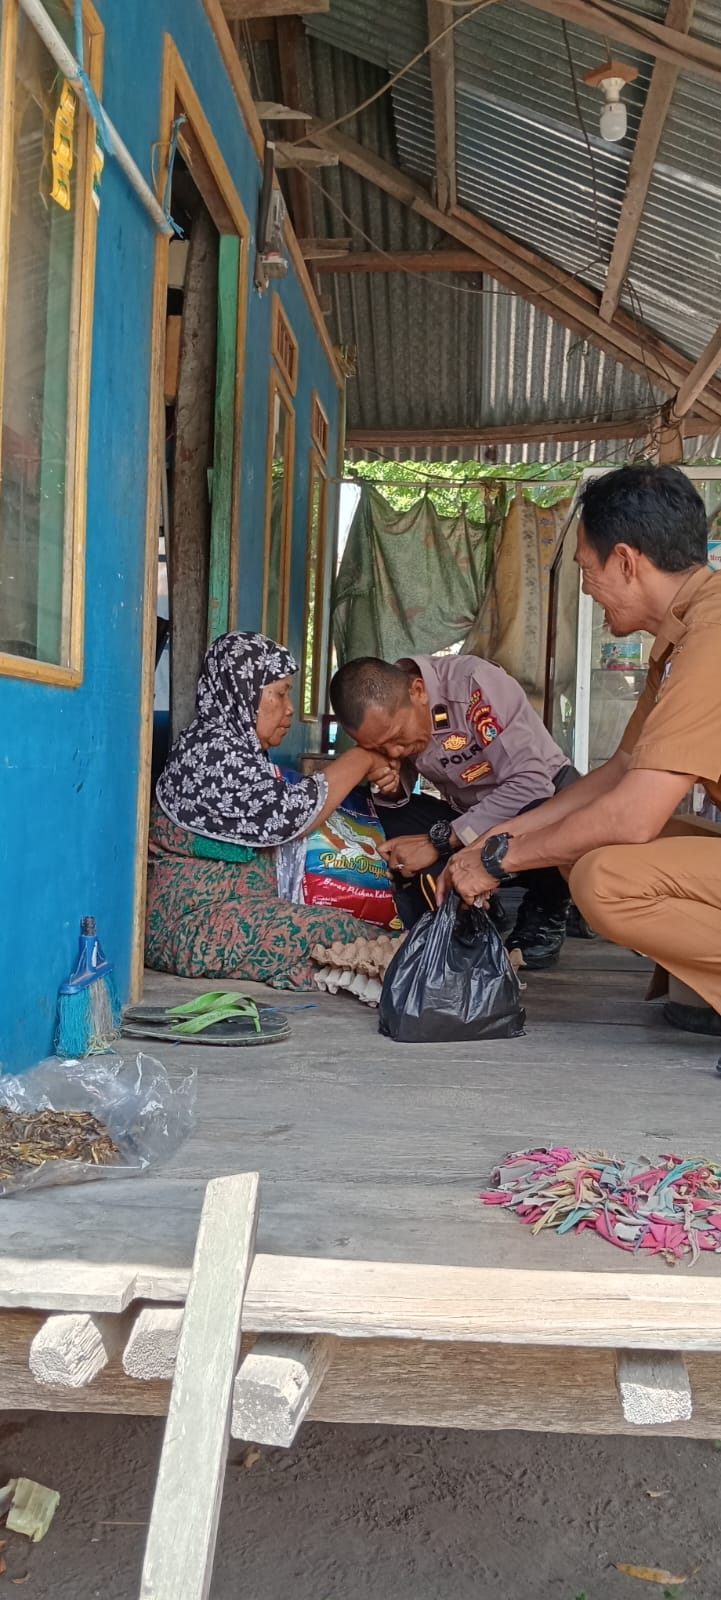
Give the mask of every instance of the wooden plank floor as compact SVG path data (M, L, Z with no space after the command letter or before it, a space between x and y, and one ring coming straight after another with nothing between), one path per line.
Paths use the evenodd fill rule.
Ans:
M258 1249L273 1253L430 1264L669 1274L666 1265L628 1255L592 1237L533 1236L511 1217L480 1204L477 1198L495 1163L511 1150L547 1142L620 1154L675 1152L721 1159L721 1082L714 1073L715 1042L672 1032L643 1000L648 970L640 960L609 946L569 942L558 971L529 978L526 996L528 1034L517 1041L437 1047L398 1046L378 1036L376 1014L346 997L268 994L273 1003L288 1007L293 1033L286 1045L247 1050L146 1046L169 1064L195 1062L200 1076L197 1131L165 1169L154 1178L96 1183L4 1203L2 1256L15 1258L64 1256L77 1260L189 1266L204 1184L211 1176L253 1170L262 1174ZM208 986L148 975L148 998L170 1003ZM721 1256L705 1256L695 1275L721 1274Z

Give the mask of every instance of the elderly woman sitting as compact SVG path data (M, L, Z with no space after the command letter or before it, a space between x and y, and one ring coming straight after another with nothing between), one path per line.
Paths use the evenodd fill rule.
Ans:
M363 781L388 781L389 771L386 759L354 747L314 775L289 784L267 754L284 739L292 723L291 686L298 665L286 649L259 634L232 633L219 638L208 651L199 680L196 718L176 741L158 783L150 833L146 957L149 968L185 976L253 980L279 987L310 987L314 970L308 954L312 944L349 943L371 929L340 909L300 905L278 898L275 848L310 833Z

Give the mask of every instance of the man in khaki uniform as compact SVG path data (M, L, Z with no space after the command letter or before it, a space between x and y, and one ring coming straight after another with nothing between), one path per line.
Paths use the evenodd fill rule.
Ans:
M593 928L610 940L652 958L721 1013L721 837L663 835L674 812L696 782L702 783L713 803L721 807L721 575L707 567L707 521L703 503L687 477L672 467L627 467L592 481L584 492L576 558L584 576L583 588L605 607L607 626L619 638L641 629L656 634L646 687L616 754L608 763L526 816L511 818L452 859L445 875L467 901L492 891L509 873L556 864L569 871L573 899ZM721 1032L721 1016L703 1030ZM689 1022L667 1007L668 1020Z

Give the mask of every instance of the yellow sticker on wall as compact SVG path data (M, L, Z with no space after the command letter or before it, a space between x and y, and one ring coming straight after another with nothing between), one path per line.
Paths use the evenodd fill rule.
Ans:
M76 98L68 82L64 80L54 121L52 161L52 184L49 196L66 211L71 210L71 198L70 175L74 159L74 131L77 103Z

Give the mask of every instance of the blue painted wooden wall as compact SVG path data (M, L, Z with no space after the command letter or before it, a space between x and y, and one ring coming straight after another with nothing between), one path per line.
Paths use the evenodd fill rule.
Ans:
M84 683L73 691L0 677L0 1061L7 1070L26 1067L51 1049L57 986L73 964L80 916L94 913L108 956L115 961L121 994L127 994L131 949L138 766L152 288L155 236L152 225L111 159L104 172L98 234L90 419ZM200 0L95 0L105 31L104 103L142 171L150 175L151 148L159 130L163 33L172 34L210 122L251 223L255 224L261 172ZM261 298L250 286L241 494L239 626L260 625L264 523L271 296ZM279 290L300 346L296 425L291 622L291 646L300 653L303 625L311 390L316 387L332 421L331 462L337 461L338 394L327 357L293 272ZM283 754L290 757L307 741L307 730L290 741Z

